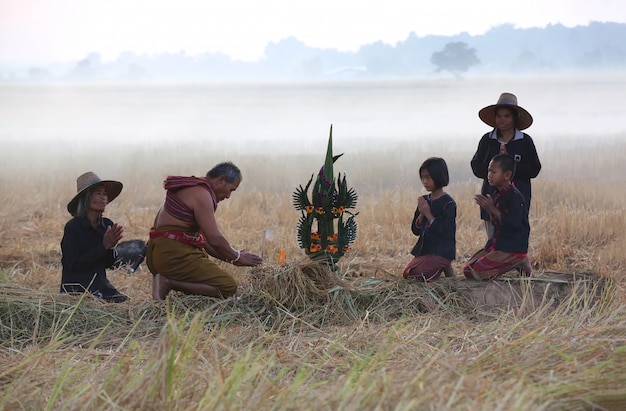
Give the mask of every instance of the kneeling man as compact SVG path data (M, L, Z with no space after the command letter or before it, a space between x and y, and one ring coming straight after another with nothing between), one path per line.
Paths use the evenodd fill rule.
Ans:
M202 178L194 177L168 176L164 183L166 194L165 202L158 212L151 230L146 256L146 264L154 276L152 293L154 299L163 300L171 290L182 291L186 293L225 298L234 295L237 289L237 284L233 277L211 260L210 256L229 262L237 266L256 266L263 263L262 257L246 251L234 249L220 231L215 218L215 212L219 202L230 197L231 193L237 189L242 179L240 169L229 161L215 166Z

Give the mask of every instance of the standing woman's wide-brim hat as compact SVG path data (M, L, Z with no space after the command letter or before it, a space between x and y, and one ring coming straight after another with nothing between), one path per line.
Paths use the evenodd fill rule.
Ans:
M496 127L495 117L497 108L504 107L510 108L517 111L519 115L516 122L516 126L519 130L523 130L531 126L533 122L531 114L522 107L518 105L517 98L514 94L505 92L501 94L496 104L490 105L480 110L478 114L480 119L489 126Z
M67 209L72 216L76 215L79 198L84 192L97 185L103 185L107 191L108 203L112 202L120 193L123 187L122 183L114 180L102 180L94 172L86 172L77 178L77 193L67 205Z

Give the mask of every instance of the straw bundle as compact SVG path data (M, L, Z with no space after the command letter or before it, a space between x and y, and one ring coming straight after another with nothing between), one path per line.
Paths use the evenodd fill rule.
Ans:
M619 298L611 282L592 275L576 275L564 273L554 273L552 278L523 279L510 278L484 283L455 278L429 283L412 282L401 279L386 280L372 278L340 279L324 264L305 259L297 263L251 270L249 279L236 297L224 300L174 294L165 302L143 301L124 304L105 304L88 294L78 297L54 294L5 284L0 290L0 344L17 347L53 340L71 344L80 344L92 341L102 333L98 340L100 346L132 336L144 336L158 335L168 316L187 319L201 311L205 324L248 324L258 323L276 329L291 327L296 323L309 327L350 325L359 322L385 323L401 317L436 312L475 319L485 316L492 316L495 312L512 310L521 313L532 313L539 309L548 312L564 305L573 310L598 304L610 304L613 298Z
M136 326L134 314L129 306L105 304L89 294L85 294L79 297L49 293L6 284L1 287L0 296L0 343L17 348L29 344L36 344L40 342L53 340L79 343L87 343L93 340L106 329L106 338L99 338L100 343L106 345L108 340L117 341L127 335L129 330Z
M258 292L267 303L277 303L289 309L299 309L328 303L330 299L329 291L335 287L349 287L347 283L337 278L326 264L306 259L282 266L257 268L251 271L251 292Z

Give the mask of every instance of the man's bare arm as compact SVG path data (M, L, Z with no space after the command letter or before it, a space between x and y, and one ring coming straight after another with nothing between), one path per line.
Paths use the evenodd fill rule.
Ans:
M202 191L196 191L193 195L189 205L193 208L197 223L206 240L205 248L209 254L216 258L227 261L239 266L255 266L263 263L262 257L246 251L234 249L219 229L215 216L212 199L209 193L202 189Z

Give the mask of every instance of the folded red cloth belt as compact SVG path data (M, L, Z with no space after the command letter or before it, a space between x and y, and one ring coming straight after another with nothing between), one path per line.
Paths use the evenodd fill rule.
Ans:
M205 245L205 241L204 236L200 233L191 234L183 232L173 231L160 231L152 229L149 234L150 238L163 237L188 245L199 248L203 248Z

